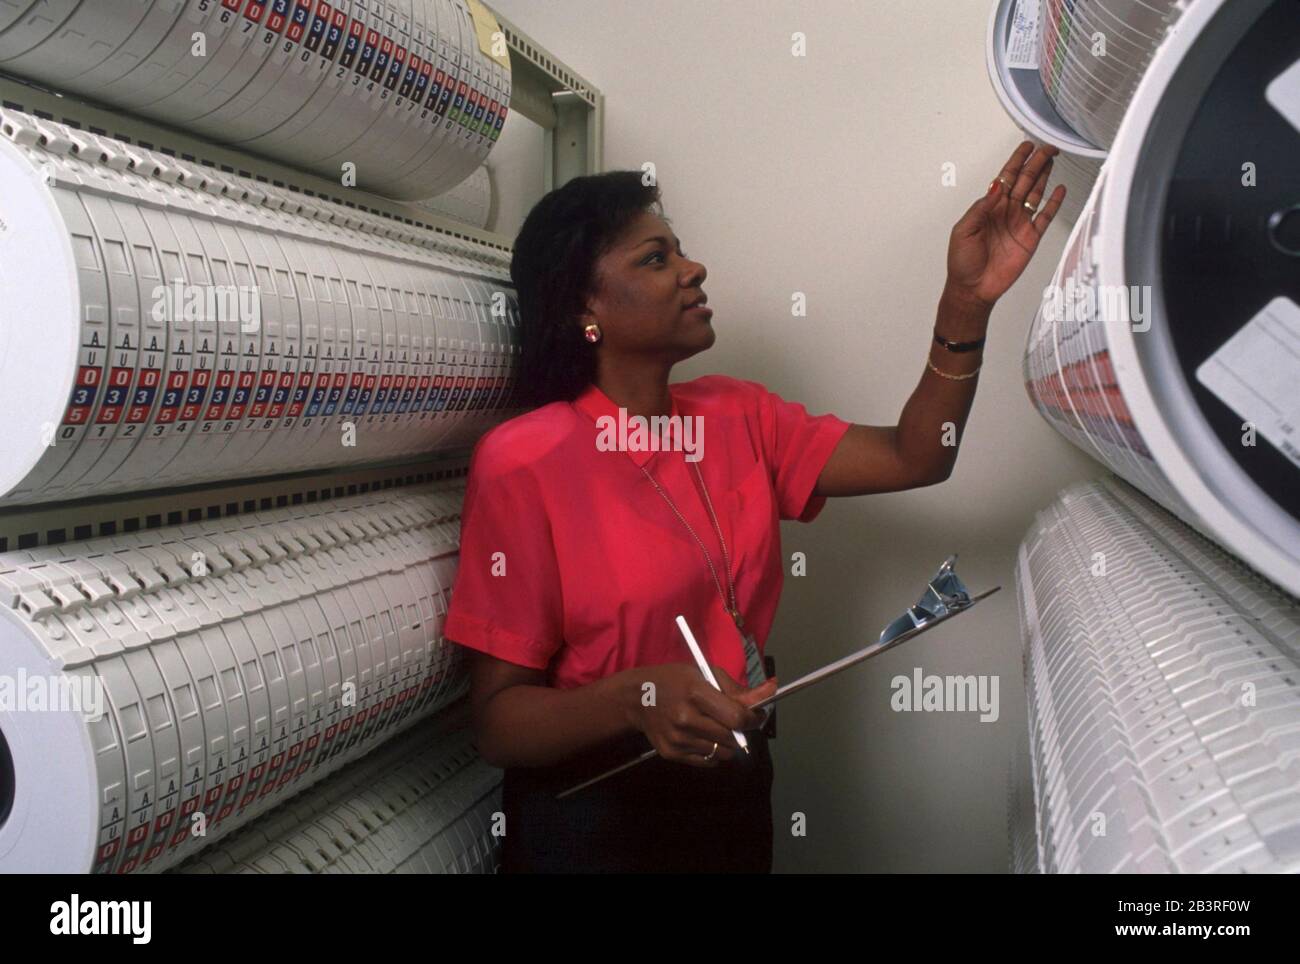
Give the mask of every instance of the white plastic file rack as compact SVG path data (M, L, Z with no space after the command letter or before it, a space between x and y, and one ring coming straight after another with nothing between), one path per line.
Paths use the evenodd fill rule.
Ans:
M1012 119L1031 136L1057 146L1063 153L1099 161L1105 158L1133 95L1160 43L1193 0L994 0L986 41L986 62L993 90ZM1029 40L1029 24L1037 28Z
M324 175L337 178L344 163L354 165L357 186L393 198L429 198L460 182L485 159L501 134L511 97L510 60L483 50L475 22L485 11L471 0L206 0L45 0L38 4L8 3L0 18L0 70ZM486 13L489 33L499 27Z
M1199 43L1236 47L1217 36L1241 37L1247 4L1227 6L1216 0L1204 0L1185 15L1155 58L1086 207L1071 233L1050 289L1063 294L1061 301L1043 300L1028 334L1023 367L1026 390L1047 421L1065 437L1291 593L1300 595L1300 521L1238 464L1219 437L1212 435L1204 410L1196 404L1173 346L1185 327L1218 324L1218 318L1173 317L1166 307L1174 292L1166 291L1154 251L1169 228L1151 169L1157 150L1169 153L1169 133L1153 140L1146 135L1159 123L1191 113L1185 97L1177 96L1190 82L1178 68L1185 58L1203 55ZM1251 296L1266 305L1286 290L1256 287ZM1131 309L1134 292L1147 301L1148 316L1142 320ZM1083 288L1091 293L1091 305L1072 297ZM1270 5L1252 0L1256 19ZM1229 29L1215 31L1230 12ZM1300 486L1300 467L1290 473ZM1295 130L1281 135L1296 143Z
M467 443L504 414L516 343L516 307L503 260L461 241L234 176L16 112L0 111L0 177L23 198L0 242L8 270L1 279L9 303L44 320L41 338L7 327L0 398L16 414L0 479L0 504L73 499L156 487L217 481L256 467L260 473L401 458ZM258 290L259 311L192 318L178 292L204 290Z
M459 185L436 197L416 202L415 206L437 214L442 214L457 221L480 228L486 227L491 217L493 202L493 189L489 165L485 163Z
M1038 868L1043 872L1293 872L1300 868L1300 604L1126 483L1113 478L1072 485L1037 516L1019 551L1017 586L1026 662ZM1012 839L1033 840L1035 831L1019 828Z
M1040 514L1021 547L1018 577L1031 739L1012 762L1008 812L1011 868L1047 872L1295 870L1300 867L1300 672L1300 521L1293 502L1300 469L1287 463L1283 436L1245 448L1243 419L1272 424L1254 411L1229 410L1194 384L1192 369L1238 334L1262 324L1285 339L1284 319L1295 313L1296 287L1266 211L1287 199L1299 128L1282 103L1263 103L1268 80L1295 68L1280 37L1297 38L1300 24L1270 0L1192 0L1184 5L1132 91L1103 168L1074 226L1049 288L1061 301L1043 301L1028 333L1022 374L1029 397L1052 427L1116 475L1071 487ZM1235 167L1221 178L1201 174L1205 144L1237 143L1240 133L1224 131L1242 118L1259 118L1251 155L1280 177L1254 195L1239 191ZM1253 371L1257 406L1288 356L1275 350L1236 361L1239 373ZM1224 269L1188 269L1210 245ZM1145 319L1132 312L1134 293L1144 301Z
M995 0L990 18L986 46L986 64L995 95L1026 137L1058 147L1051 183L1065 185L1068 193L1056 219L1067 227L1076 221L1093 186L1125 112L1156 48L1191 0ZM1015 37L1030 22L1037 28L1030 43ZM1104 55L1092 53L1099 36L1106 44Z
M492 871L499 775L474 755L464 715L465 672L440 633L457 562L459 514L470 448L486 429L513 414L517 311L507 279L511 238L485 229L493 203L485 159L509 111L544 128L543 188L601 169L603 98L600 91L503 17L493 39L478 28L493 17L474 0L344 0L338 4L247 0L0 0L0 402L9 413L0 445L0 677L93 684L106 713L0 710L0 870L153 872L199 857L208 869L234 869L225 841L276 841L244 870ZM158 290L257 287L256 321L229 309L189 317ZM439 91L430 116L413 96L430 71ZM334 792L364 772L367 795L343 799ZM291 826L281 819L289 811L323 822ZM356 186L339 173L354 163Z
M452 480L79 542L0 555L0 660L5 674L91 675L102 685L107 712L91 722L74 713L12 713L4 731L16 778L0 834L0 863L6 870L127 871L149 864L160 870L251 819L462 692L459 649L445 644L440 629L455 575L460 484ZM50 758L60 760L60 780L37 778ZM202 809L207 827L201 836L194 829L194 814Z
M500 812L501 773L477 757L470 734L467 707L463 702L439 716L419 724L366 757L320 782L311 794L296 798L174 869L180 873L491 873L497 869L500 826L494 836L493 815Z

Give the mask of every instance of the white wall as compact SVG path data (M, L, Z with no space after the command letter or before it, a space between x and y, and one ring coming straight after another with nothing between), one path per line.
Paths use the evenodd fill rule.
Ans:
M665 207L687 252L706 263L717 344L675 371L674 381L717 371L760 381L788 399L865 424L893 424L925 368L951 225L988 184L1021 138L992 94L983 61L990 0L819 0L815 3L729 0L496 0L492 5L602 89L606 97L606 169L656 164ZM1015 549L1037 511L1070 481L1104 473L1045 425L1028 401L1019 373L1025 334L1064 245L1066 226L1056 224L1025 274L994 311L976 400L953 477L942 485L905 493L831 500L816 523L784 525L784 548L808 554L808 576L789 577L769 646L786 680L875 639L883 625L915 601L935 567L952 551L972 592L1000 583L1004 590L954 622L782 705L775 754L776 871L998 871L1006 869L1006 776L1008 757L1026 720L1014 572ZM927 673L999 676L1000 719L979 723L976 714L893 712L890 680L919 666ZM789 317L793 291L807 293L809 317ZM788 820L796 810L807 815L807 837L792 837ZM941 187L941 165L957 164L958 187ZM807 57L791 57L791 33L807 35Z

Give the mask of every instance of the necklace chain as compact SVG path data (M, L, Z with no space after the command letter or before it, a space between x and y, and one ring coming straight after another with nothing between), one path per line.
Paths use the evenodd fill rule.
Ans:
M731 567L721 528L711 503L707 488L697 464L692 463L698 478L710 518L720 543L730 596L729 607L710 554L701 539L670 498L644 465L639 466L643 472L699 545L702 550L721 599L739 628L744 624L738 609L734 582L732 578Z

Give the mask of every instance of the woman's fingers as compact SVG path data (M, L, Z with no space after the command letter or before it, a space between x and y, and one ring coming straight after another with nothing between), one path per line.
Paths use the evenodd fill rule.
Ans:
M665 758L675 762L681 762L693 765L711 767L723 762L731 760L739 750L729 732L719 733L719 739L700 735L692 729L684 730L679 729L672 732L664 738L664 745L656 747Z
M720 692L705 684L696 688L692 694L699 709L723 724L729 729L745 730L760 724L755 722L754 715L740 700L741 696L749 691L742 687L721 667L713 666L713 673L719 684Z
M1018 176L1026 160L1033 151L1033 143L1029 141L1023 141L1013 153L998 175L996 179L1001 185L1001 194L1005 197L1015 185Z
M1047 203L1034 218L1031 223L1040 236L1044 234L1058 211L1066 194L1066 189L1064 185L1058 185L1054 190Z
M735 730L745 731L762 725L757 713L743 704L734 696L729 696L705 686L693 692L693 705L701 712L728 731Z
M778 677L773 676L757 686L736 696L737 700L744 706L749 707L774 695L779 689Z
M739 685L722 667L711 664L711 668L715 678L718 682L722 693L727 696L733 697L744 691L744 688Z
M713 767L722 762L730 762L739 750L728 746L720 741L716 741L716 752L714 749L715 741L707 740L691 740L678 744L679 751L682 755L681 762L685 762L700 766Z
M677 734L678 739L684 742L705 746L705 753L713 742L718 742L720 746L735 750L739 746L731 730L718 725L713 721L704 718L700 721L678 729Z
M1022 209L1030 221L1034 217L1042 200L1052 167L1052 160L1050 159L1042 169L1022 205ZM1026 203L1030 207L1023 207Z
M1043 170L1059 150L1052 145L1044 145L1033 152L1019 172L1014 185L1009 195L1009 199L1015 204L1023 204Z

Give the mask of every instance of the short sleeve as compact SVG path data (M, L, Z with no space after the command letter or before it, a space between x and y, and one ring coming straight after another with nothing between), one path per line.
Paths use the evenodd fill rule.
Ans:
M825 506L826 496L813 496L817 480L833 452L852 424L831 414L810 415L802 404L786 400L757 383L750 383L758 393L761 430L768 456L780 519L812 522Z
M536 477L527 465L514 465L491 444L491 432L481 440L472 457L461 519L459 565L442 634L449 640L522 666L544 670L562 643L561 587L549 521Z

